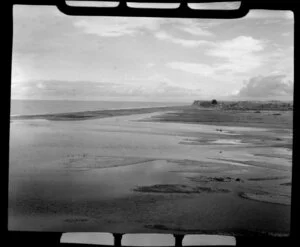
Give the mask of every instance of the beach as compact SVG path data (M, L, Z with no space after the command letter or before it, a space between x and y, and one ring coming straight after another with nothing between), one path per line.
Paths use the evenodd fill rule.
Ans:
M211 111L186 106L180 107L150 108L36 115L12 117L10 129L9 194L9 230L50 231L124 232L197 233L243 235L288 235L290 228L291 181L292 157L292 111L236 112Z

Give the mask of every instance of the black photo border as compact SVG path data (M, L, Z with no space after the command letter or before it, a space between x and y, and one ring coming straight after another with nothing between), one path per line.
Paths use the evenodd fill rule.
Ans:
M104 9L78 8L69 7L65 4L65 0L18 0L4 1L0 4L1 8L2 30L1 40L2 58L1 98L2 122L1 134L2 150L1 161L2 165L1 174L2 174L1 185L2 194L4 199L1 204L1 231L2 239L1 244L4 246L70 246L79 246L75 244L64 244L60 243L62 232L21 232L8 230L8 214L9 148L10 110L11 84L12 52L13 30L13 5L55 5L64 13L70 15L94 15L117 16L161 17L196 18L239 18L245 16L250 9L281 10L291 10L294 14L294 99L293 121L292 188L291 221L291 228L289 237L236 237L237 246L290 246L299 244L297 227L299 229L298 222L299 218L297 210L300 209L297 198L299 193L297 178L300 174L298 163L297 149L299 140L299 135L297 127L300 126L300 120L298 112L300 107L296 96L298 91L297 78L299 73L297 70L297 62L299 58L297 54L298 48L297 40L300 32L297 19L300 15L296 0L240 0L241 4L241 8L237 10L222 11L192 10L186 8L186 2L224 2L224 0L160 0L129 0L126 2L149 2L182 3L180 8L176 10L168 10L162 9L146 10L127 8L124 4L112 9L108 8ZM115 246L121 246L121 234L114 234L115 240ZM175 235L176 242L176 246L181 246L181 241L184 235ZM127 0L118 0L123 4ZM85 244L80 246L90 246ZM112 0L103 0L106 1L114 1ZM229 0L226 3L234 0Z

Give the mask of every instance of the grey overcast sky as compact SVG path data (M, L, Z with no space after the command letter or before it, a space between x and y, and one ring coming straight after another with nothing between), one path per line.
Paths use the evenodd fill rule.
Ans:
M208 99L215 98L225 100L261 100L265 99L280 100L292 100L293 88L293 34L294 22L293 13L289 11L273 11L253 10L245 18L230 20L198 19L178 19L119 17L77 17L63 15L56 7L44 6L20 6L14 6L14 25L12 79L12 99L106 100L151 101L192 101L196 99Z

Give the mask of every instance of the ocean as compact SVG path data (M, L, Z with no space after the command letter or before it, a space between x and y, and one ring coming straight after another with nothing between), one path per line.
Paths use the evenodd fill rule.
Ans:
M120 109L152 107L169 106L187 105L189 103L175 102L145 102L123 101L88 101L54 100L11 100L11 116L20 115L29 115L42 114L59 113L74 112L85 111L89 111L110 109Z

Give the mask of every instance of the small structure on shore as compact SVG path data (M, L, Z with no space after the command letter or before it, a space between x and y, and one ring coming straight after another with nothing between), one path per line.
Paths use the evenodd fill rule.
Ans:
M216 99L214 99L210 101L195 100L193 103L193 105L204 107L215 107L219 104L218 103Z
M217 105L218 103L216 99L213 99L211 102L212 105Z

